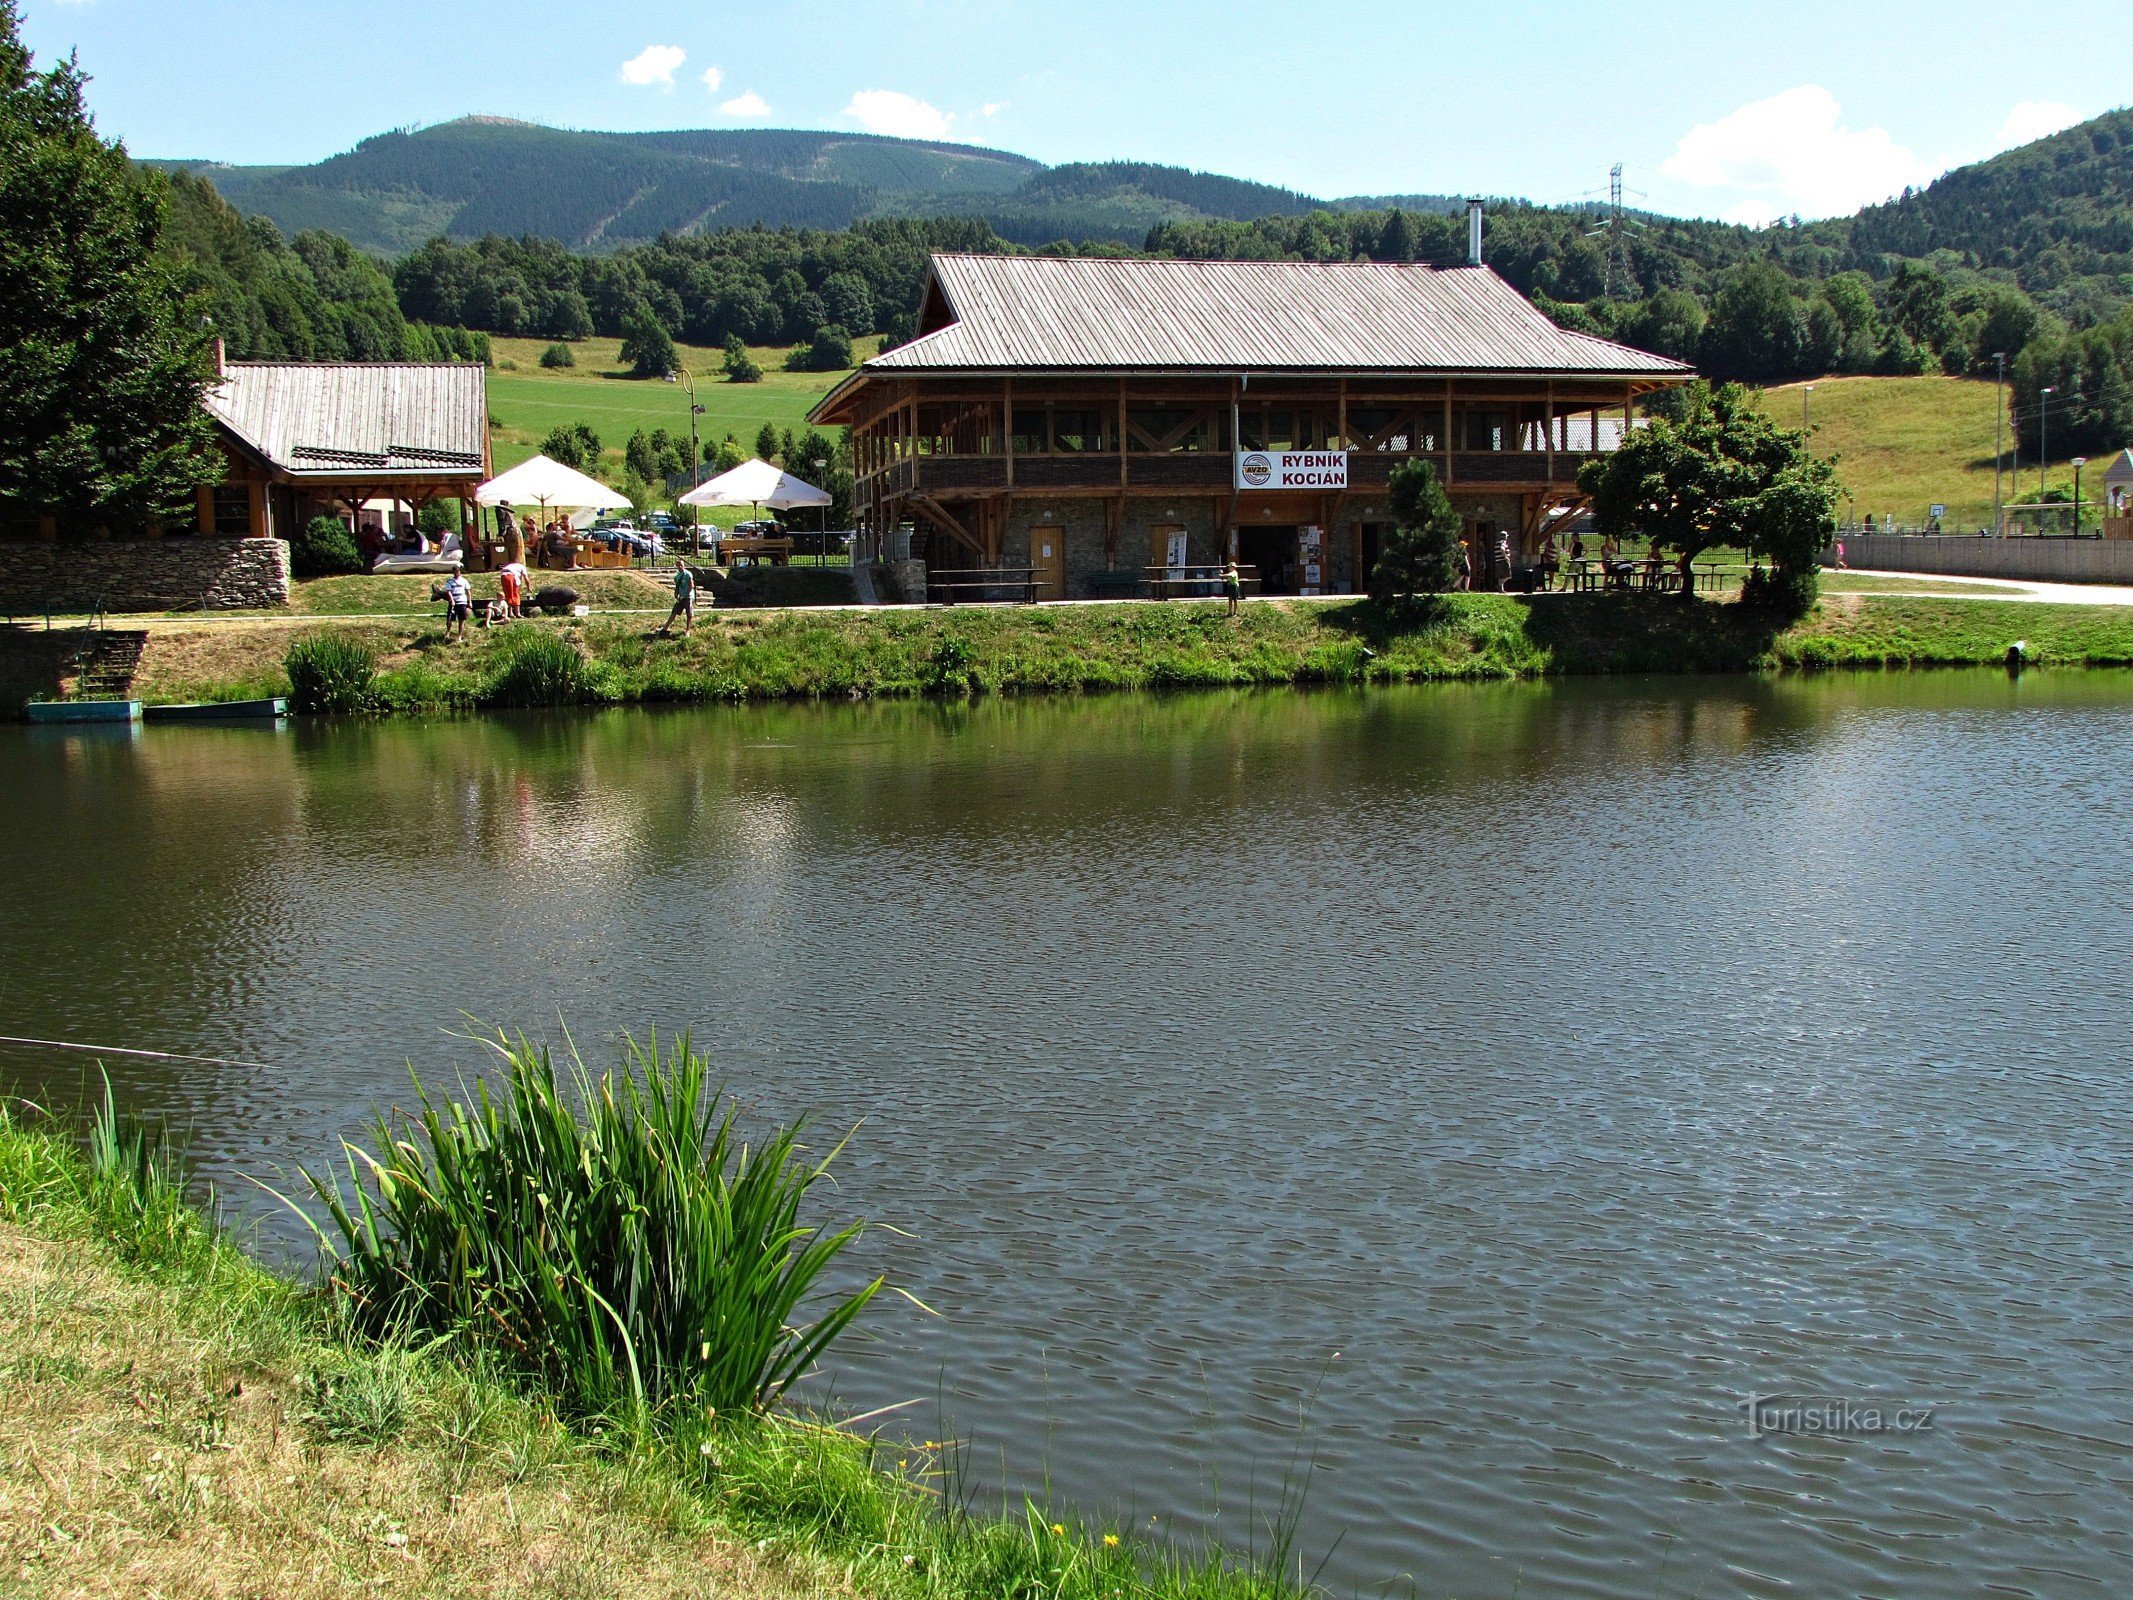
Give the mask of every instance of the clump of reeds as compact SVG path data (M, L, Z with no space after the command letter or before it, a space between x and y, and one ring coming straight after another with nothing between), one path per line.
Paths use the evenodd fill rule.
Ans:
M283 657L294 707L299 712L342 713L369 710L374 703L378 661L375 650L366 641L327 629L294 640Z
M359 1327L378 1334L453 1332L536 1379L576 1416L648 1419L659 1413L735 1416L772 1406L814 1363L881 1286L879 1279L806 1315L828 1266L859 1232L858 1224L827 1232L801 1221L801 1204L837 1151L816 1160L802 1152L800 1123L778 1130L753 1149L738 1140L732 1105L708 1087L706 1062L686 1044L628 1046L621 1067L594 1076L574 1054L562 1069L525 1037L491 1040L506 1070L497 1091L478 1081L468 1098L436 1104L417 1081L420 1112L396 1125L382 1116L373 1128L374 1152L348 1146L351 1192L335 1177L305 1175L337 1238L320 1231L332 1284Z
M572 642L558 634L522 625L505 630L497 646L499 664L483 684L479 697L484 705L495 707L558 707L595 703L605 698L595 668Z

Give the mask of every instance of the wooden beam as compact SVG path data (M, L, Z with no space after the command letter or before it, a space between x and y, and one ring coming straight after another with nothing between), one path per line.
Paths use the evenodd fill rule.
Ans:
M966 546L982 561L989 557L984 542L968 530L960 521L929 497L921 495L909 496L910 506L932 524Z

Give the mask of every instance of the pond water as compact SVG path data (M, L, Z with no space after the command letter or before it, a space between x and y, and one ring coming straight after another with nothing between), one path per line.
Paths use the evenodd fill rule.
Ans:
M1299 1547L1336 1590L1445 1596L2109 1595L2133 1558L2133 1095L2127 1041L2133 680L2105 674L1619 682L1326 694L633 713L286 730L151 729L128 739L0 729L0 1032L200 1052L262 1067L110 1064L126 1103L179 1120L230 1203L270 1213L240 1172L275 1180L407 1093L406 1062L437 1078L479 1066L462 1014L553 1032L560 1016L595 1060L622 1029L692 1027L755 1115L858 1128L828 1207L884 1222L862 1253L939 1314L884 1301L814 1392L852 1410L916 1398L895 1426L964 1438L979 1499L1049 1486L1059 1503L1248 1544L1300 1489ZM1750 1430L1750 1396L1931 1408L1930 1427L1833 1438ZM71 1105L94 1079L83 1060L1 1051L0 1087Z

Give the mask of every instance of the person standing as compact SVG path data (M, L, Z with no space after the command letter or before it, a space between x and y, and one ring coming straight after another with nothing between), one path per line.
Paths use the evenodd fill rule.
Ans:
M1239 615L1242 591L1241 572L1233 557L1226 563L1223 574L1223 585L1227 600L1227 613L1231 618Z
M696 587L696 581L692 570L686 562L678 563L673 581L674 601L668 618L660 630L662 635L669 635L676 618L683 619L685 633L693 633Z
M455 629L458 638L464 641L472 605L471 585L462 571L454 571L444 585L447 606L446 631L447 641L454 637Z

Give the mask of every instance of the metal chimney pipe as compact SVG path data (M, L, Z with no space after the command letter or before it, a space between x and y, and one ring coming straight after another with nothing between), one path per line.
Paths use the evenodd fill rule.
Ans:
M1473 266L1481 266L1483 261L1482 241L1483 237L1484 202L1479 198L1470 198L1467 203L1468 211L1468 263Z

